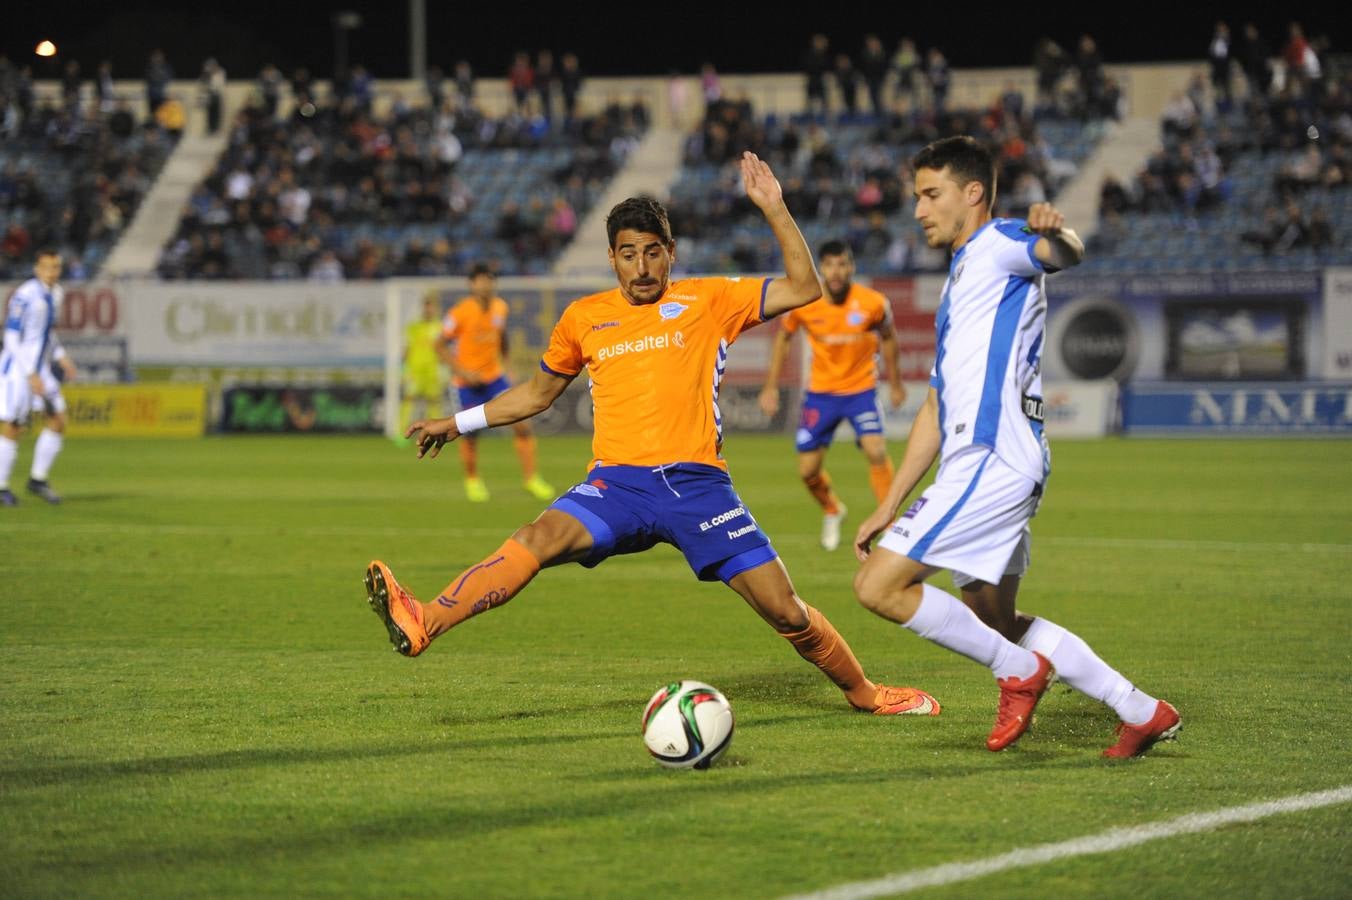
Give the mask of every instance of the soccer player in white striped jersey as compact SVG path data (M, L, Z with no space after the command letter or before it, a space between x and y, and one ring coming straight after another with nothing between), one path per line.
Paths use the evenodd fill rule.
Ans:
M36 442L33 463L27 487L29 492L53 504L61 502L46 480L63 443L65 403L60 391L60 383L50 374L53 362L61 365L67 377L74 376L75 368L53 331L62 298L59 282L62 266L61 257L55 250L42 249L37 255L33 278L20 285L9 300L0 352L0 506L16 506L18 501L9 486L9 478L17 456L17 439L34 409L43 409L46 414L44 427Z
M1176 734L1182 724L1174 706L1145 694L1099 658L1078 636L1047 620L1017 611L1017 589L1029 562L1030 522L1042 497L1050 470L1050 456L1043 430L1040 360L1045 322L1044 274L1079 264L1084 245L1051 204L1034 204L1025 220L992 218L996 170L990 153L971 137L954 137L931 143L915 157L916 212L930 246L949 248L953 254L936 319L936 361L927 398L912 427L903 460L886 498L857 531L856 552L863 564L854 583L862 605L932 641L992 668L1000 690L999 710L986 746L995 752L1011 744L1026 730L1037 702L1055 674L1071 686L1110 706L1121 719L1117 741L1103 755L1129 758ZM937 480L898 518L903 503L938 457ZM925 581L943 568L951 570L963 600Z

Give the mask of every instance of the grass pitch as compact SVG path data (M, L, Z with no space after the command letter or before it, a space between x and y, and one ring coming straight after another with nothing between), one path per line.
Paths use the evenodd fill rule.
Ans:
M939 719L883 718L850 713L837 691L723 586L697 583L674 549L544 572L519 598L449 634L416 661L393 655L360 585L366 561L382 556L413 591L429 596L542 508L522 491L508 440L483 442L491 505L465 503L455 454L423 463L379 438L221 438L190 442L69 441L52 479L68 503L0 510L0 534L8 569L0 647L0 894L11 896L696 896L773 897L1226 806L1352 783L1352 468L1344 441L1060 442L1021 605L1070 627L1146 690L1175 702L1186 721L1181 741L1124 764L1098 759L1116 723L1111 711L1060 686L1045 699L1032 732L1005 754L983 750L997 698L989 673L859 609L850 592L853 558L817 549L818 516L797 479L789 439L732 435L727 452L740 493L778 546L801 594L832 617L874 678L926 687L945 705ZM936 896L1347 895L1352 889L1352 807L1340 806L1013 872L931 892ZM738 733L724 761L707 773L665 771L648 759L637 730L643 703L659 684L685 676L712 682L730 697ZM862 457L842 440L827 461L856 526L871 504ZM577 480L588 455L586 440L558 437L542 442L543 473L560 488Z

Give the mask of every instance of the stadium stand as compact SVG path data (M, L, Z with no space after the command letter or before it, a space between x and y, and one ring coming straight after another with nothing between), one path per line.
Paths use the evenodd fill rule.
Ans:
M125 103L90 104L82 110L78 98L64 106L45 100L29 108L0 103L0 109L7 108L0 145L0 278L16 279L28 276L38 247L56 246L66 259L67 278L78 281L95 273L128 224L177 141L177 133L155 123L139 124Z
M777 250L737 188L735 157L750 147L774 163L810 245L844 237L870 275L943 270L944 254L926 247L912 220L910 157L929 140L956 133L973 133L999 149L998 214L1021 215L1033 202L1076 198L1082 221L1091 215L1099 172L1136 169L1153 116L1132 118L1136 151L1110 167L1115 125L1128 106L1116 72L1109 77L1091 38L1069 53L1048 42L1039 43L1029 75L993 81L947 105L928 67L904 80L906 40L891 63L898 79L883 115L870 87L867 104L848 102L849 92L866 85L831 81L811 116L812 96L788 105L722 88L711 66L702 79L704 117L689 133L699 109L674 126L654 87L643 101L592 98L588 116L574 116L579 82L566 80L560 116L547 91L482 113L469 73L428 78L426 106L409 105L396 86L365 77L328 89L299 71L287 87L274 66L260 72L253 101L228 125L225 151L176 216L170 215L216 154L203 155L189 174L159 179L178 186L165 203L147 205L140 219L162 224L153 236L140 235L140 267L110 266L106 273L154 272L164 279L358 279L463 273L475 259L496 259L504 275L556 272L574 235L590 227L603 197L645 136L667 135L673 152L684 133L683 164L654 191L668 197L682 272L753 272L778 268ZM1294 270L1350 262L1348 158L1352 134L1352 80L1328 51L1312 68L1288 47L1264 72L1236 63L1250 87L1241 93L1201 71L1163 110L1161 144L1133 178L1104 178L1097 227L1081 227L1092 240L1087 272ZM131 219L178 142L172 116L139 123L140 110L105 95L103 70L82 113L80 85L42 96L12 66L0 72L0 109L0 275L26 274L34 247L51 242L65 251L73 279L94 277L118 240L126 253ZM200 87L220 102L224 73L211 88L207 64ZM664 171L639 166L647 183L668 177Z
M882 120L856 116L828 125L812 117L757 118L748 102L733 100L711 103L702 126L688 137L683 169L671 192L670 210L675 233L682 236L681 265L688 272L766 272L779 266L775 244L739 194L735 156L748 147L768 159L782 175L788 201L812 247L832 237L848 240L862 268L874 274L938 270L947 264L943 254L925 247L911 216L912 175L906 162L928 141L954 134L973 134L997 147L1000 161L998 211L1004 215L1022 215L1030 204L1055 197L1094 149L1104 133L1104 119L1046 119L1023 112L1021 96L1007 94L984 110L958 110L939 114L906 106Z
M367 104L349 96L329 105L300 99L286 122L273 117L263 105L249 106L236 120L226 153L186 206L177 232L162 255L158 271L163 278L331 279L456 274L477 258L499 260L503 274L543 274L645 131L649 116L645 106L613 104L594 116L555 121L509 113L498 118L484 117L469 107L411 107L396 97L387 113L371 113Z
M1113 273L1146 270L1175 272L1304 270L1352 263L1352 190L1352 72L1316 81L1293 76L1266 93L1254 92L1241 103L1215 103L1201 75L1169 104L1161 121L1162 145L1128 184L1108 177L1101 187L1100 228L1091 241L1086 270Z

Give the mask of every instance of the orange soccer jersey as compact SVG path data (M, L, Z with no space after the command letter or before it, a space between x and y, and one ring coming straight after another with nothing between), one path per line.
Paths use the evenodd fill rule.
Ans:
M808 390L815 393L852 394L876 387L877 379L876 355L879 347L878 327L891 322L891 305L883 295L871 289L853 283L842 304L834 304L826 296L790 312L783 317L783 326L790 334L802 326L806 331L813 355Z
M722 427L717 400L729 345L745 330L763 321L762 307L770 279L705 278L674 281L660 299L650 304L630 304L617 288L570 303L554 330L540 366L559 375L574 376L585 366L590 376L594 418L593 464L658 466L676 462L696 462L727 469L721 457Z
M448 311L443 319L442 338L455 343L454 356L458 367L475 373L486 384L503 376L502 353L502 341L508 316L508 306L505 300L494 297L486 309L475 297L465 297ZM454 383L464 387L464 380L457 376Z

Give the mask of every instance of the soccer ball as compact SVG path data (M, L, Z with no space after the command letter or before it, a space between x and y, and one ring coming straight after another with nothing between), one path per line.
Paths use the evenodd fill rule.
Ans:
M705 769L718 759L731 743L734 730L734 718L730 705L722 693L708 684L691 680L670 683L658 690L649 701L643 714L642 725L644 740L650 754L665 767Z

